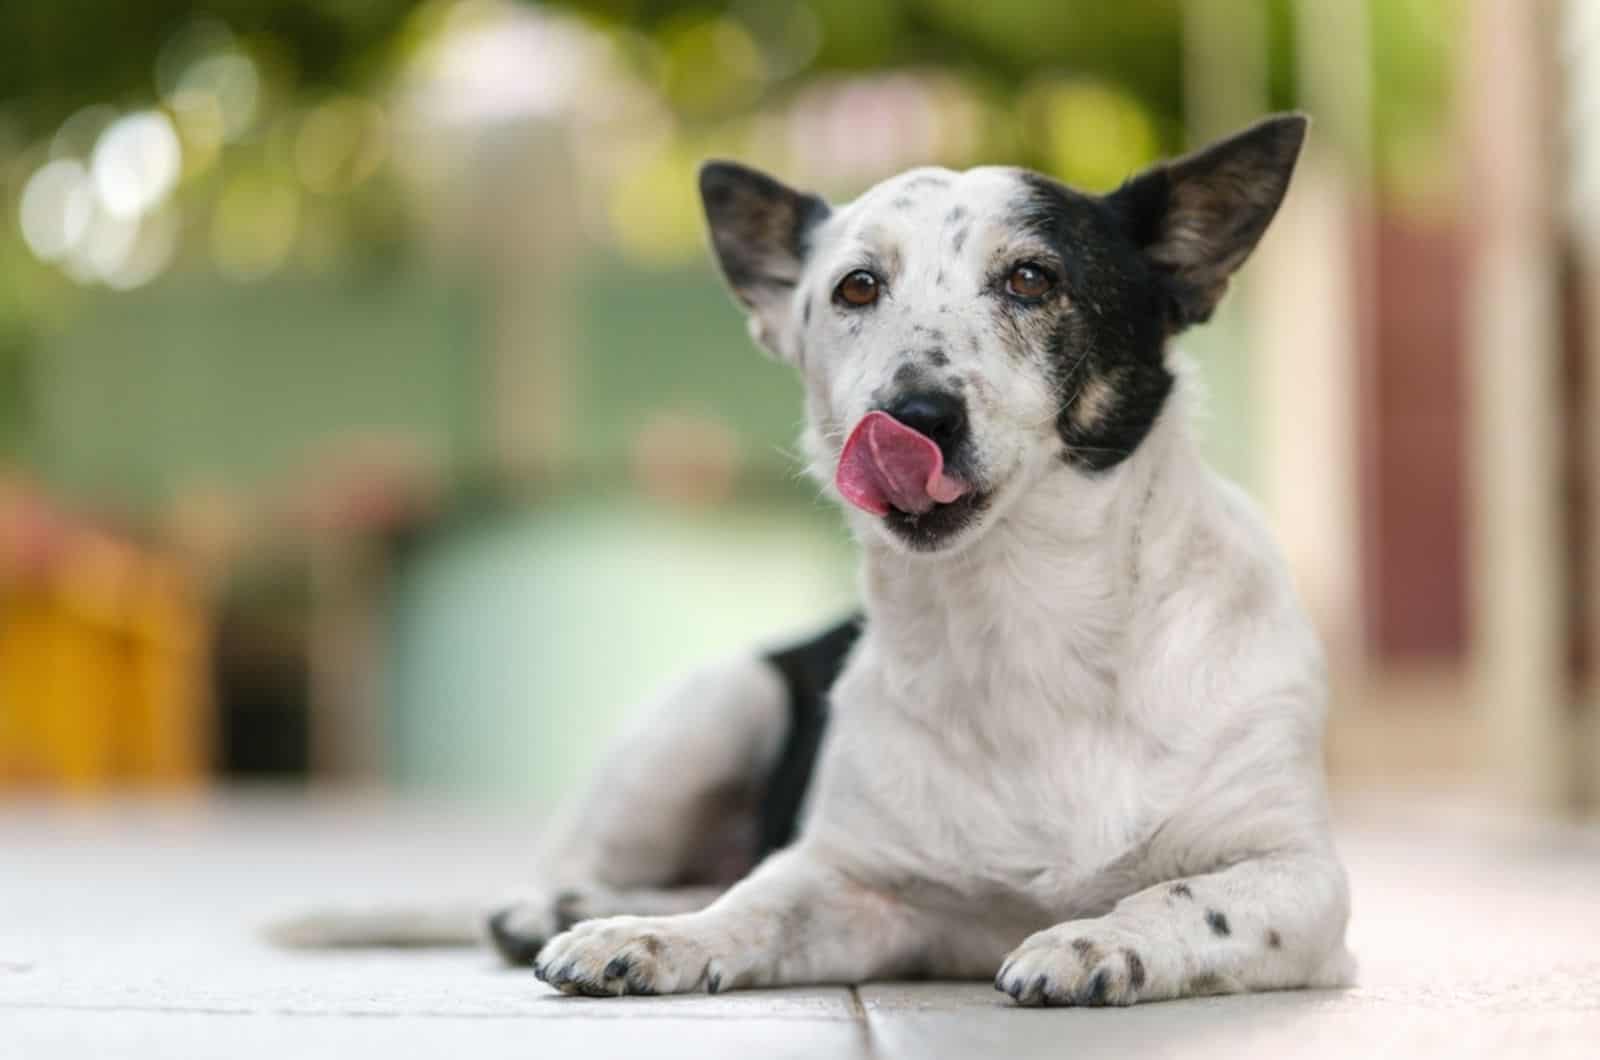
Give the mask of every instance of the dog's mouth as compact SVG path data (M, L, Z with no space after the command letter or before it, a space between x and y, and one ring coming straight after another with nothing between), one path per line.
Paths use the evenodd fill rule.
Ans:
M986 506L989 496L965 477L946 470L943 451L935 441L883 412L874 411L865 416L851 433L841 452L835 482L841 496L857 508L882 519L886 528L915 550L934 550L964 527Z
M913 514L892 510L882 517L883 525L913 551L935 551L945 546L976 520L987 506L991 496L989 492L969 491L956 501L936 506L921 514Z

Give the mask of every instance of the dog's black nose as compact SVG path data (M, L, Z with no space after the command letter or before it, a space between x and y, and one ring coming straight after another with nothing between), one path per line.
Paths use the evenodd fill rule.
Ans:
M964 401L959 395L941 391L915 391L900 396L885 409L890 416L936 442L948 458L952 449L961 439L966 427L966 413Z

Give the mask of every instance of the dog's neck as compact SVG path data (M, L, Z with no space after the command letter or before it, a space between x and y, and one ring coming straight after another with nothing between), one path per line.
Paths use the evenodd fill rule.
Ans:
M1190 381L1180 378L1159 418L1136 451L1111 470L1090 475L1058 461L979 538L952 556L907 556L874 539L863 548L865 603L886 664L897 670L926 669L932 652L964 678L979 682L1016 670L1037 671L1053 649L1077 651L1090 663L1098 657L1110 663L1131 612L1134 591L1147 572L1150 538L1173 534L1187 516L1207 476L1189 430Z

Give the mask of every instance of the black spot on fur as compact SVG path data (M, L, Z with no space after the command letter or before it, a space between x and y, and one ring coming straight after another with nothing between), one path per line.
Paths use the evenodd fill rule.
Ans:
M1185 992L1191 995L1199 996L1212 995L1224 992L1225 988L1224 980L1220 976L1213 973L1202 973L1188 979L1185 988Z
M1146 981L1146 971L1144 963L1138 952L1130 948L1125 948L1123 952L1127 967L1130 987L1134 990L1142 989Z
M897 210L903 211L912 208L915 204L915 199L909 196L901 195L892 200L891 205Z
M897 368L892 378L893 383L902 389L909 388L920 379L921 373L918 367L913 361L915 354L911 351L904 351L901 356L906 359Z
M999 292L1014 262L1007 259L994 262L996 321L1020 354L1044 357L1055 382L1059 399L1057 426L1067 462L1090 472L1112 468L1135 449L1152 427L1175 381L1163 363L1168 332L1163 308L1166 286L1136 244L1123 231L1121 219L1100 199L1084 195L1034 173L1021 175L1023 190L1012 209L1012 226L1030 232L1049 248L1061 273L1056 291L1038 303L1021 304Z
M1205 915L1206 922L1214 934L1220 937L1228 937L1231 933L1231 929L1226 915L1218 910L1208 910Z
M604 969L604 977L609 978L625 978L631 969L631 965L627 958L619 956L611 960Z
M1185 883L1177 883L1170 888L1169 893L1173 897L1178 898L1189 899L1193 899L1193 893L1190 887Z
M1282 946L1282 939L1280 933L1274 929L1269 929L1266 935L1266 945L1272 949L1280 949Z
M1090 939L1081 937L1071 941L1071 947L1075 953L1085 965L1091 965L1098 962L1101 956L1100 951Z
M958 223L967 217L969 213L968 209L964 205L958 204L951 207L944 219L945 225L953 225Z
M971 232L970 226L964 226L956 230L951 239L951 248L953 253L960 254Z
M809 325L811 321L813 306L813 301L809 294L804 301L802 313L804 324Z
M818 636L767 655L764 660L778 672L788 693L790 725L776 765L768 778L758 812L758 858L790 844L796 833L800 809L811 779L828 716L827 694L863 629L863 615L854 615Z
M925 174L914 178L902 185L905 190L911 190L924 187L941 188L947 188L950 184L949 179L935 174Z
M927 350L925 355L929 363L935 367L946 367L949 363L949 357L942 348L935 347Z

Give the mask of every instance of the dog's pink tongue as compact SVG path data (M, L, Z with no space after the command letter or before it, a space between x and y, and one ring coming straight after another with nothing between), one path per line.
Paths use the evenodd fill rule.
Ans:
M865 416L850 434L842 452L836 475L836 485L841 495L856 507L875 515L886 515L891 508L912 514L922 514L938 503L950 503L966 493L969 486L943 473L943 456L935 441L877 410Z

